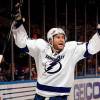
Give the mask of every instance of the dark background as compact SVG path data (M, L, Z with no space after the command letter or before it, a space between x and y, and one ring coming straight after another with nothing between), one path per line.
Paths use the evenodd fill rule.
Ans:
M49 29L56 26L64 27L64 28L66 32L66 28L70 31L65 33L70 36L67 38L70 40L74 40L76 39L75 34L75 32L80 34L77 35L77 41L80 36L80 35L85 33L85 27L88 23L89 24L93 26L93 29L89 28L92 32L90 33L94 33L95 27L96 29L96 24L99 22L100 18L100 0L1 0L0 3L0 54L6 46L6 49L5 58L9 59L11 56L11 39L8 40L9 35L10 31L11 24L13 20L12 15L12 11L14 7L14 5L18 2L23 1L23 4L21 8L23 18L24 16L26 20L25 23L26 29L28 32L30 36L32 36L31 31L28 30L31 30L31 26L37 28L38 26L39 30L39 33L36 33L40 39L41 36L42 38L46 37L46 34ZM17 52L19 53L19 50L14 44L15 48L15 58L18 59L16 58ZM75 26L77 26L77 29L75 29ZM89 34L90 37L93 34ZM44 12L44 7L45 9L45 15Z

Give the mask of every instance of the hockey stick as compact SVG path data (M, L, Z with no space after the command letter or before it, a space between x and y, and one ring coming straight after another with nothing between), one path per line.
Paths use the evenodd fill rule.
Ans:
M13 3L11 1L11 25L13 21L14 19L15 21L17 17L17 20L19 20L21 16L21 8L23 4L23 0L17 0L17 2L14 7L15 7L15 13L13 10ZM0 54L0 62L1 64L5 51L6 53L6 49L8 45L11 38L12 32L10 28L10 31L8 35L7 36L6 42L4 43L4 47L2 51L2 54ZM18 10L18 15L17 13ZM11 26L11 27L12 27L13 26Z

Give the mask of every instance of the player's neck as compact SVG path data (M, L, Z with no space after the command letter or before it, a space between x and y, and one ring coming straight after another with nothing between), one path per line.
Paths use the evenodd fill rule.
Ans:
M52 48L52 52L55 54L58 54L62 51L60 50L59 50Z

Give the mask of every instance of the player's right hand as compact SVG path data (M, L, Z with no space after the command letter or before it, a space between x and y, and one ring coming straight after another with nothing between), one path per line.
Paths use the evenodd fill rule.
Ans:
M20 3L16 3L14 7L12 12L12 16L15 21L18 21L22 19L21 11L21 7Z
M23 18L22 17L21 10L21 6L23 6L19 3L15 3L17 4L15 5L12 13L14 21L15 21L13 25L16 29L17 28L22 24L24 24L22 23L26 20Z

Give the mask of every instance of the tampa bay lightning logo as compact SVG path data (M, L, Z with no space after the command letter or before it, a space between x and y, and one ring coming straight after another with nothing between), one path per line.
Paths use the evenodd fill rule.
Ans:
M62 65L60 61L62 59L59 55L56 59L52 59L52 62L48 64L48 62L45 67L45 72L49 74L53 74L59 72L61 70L62 66Z

